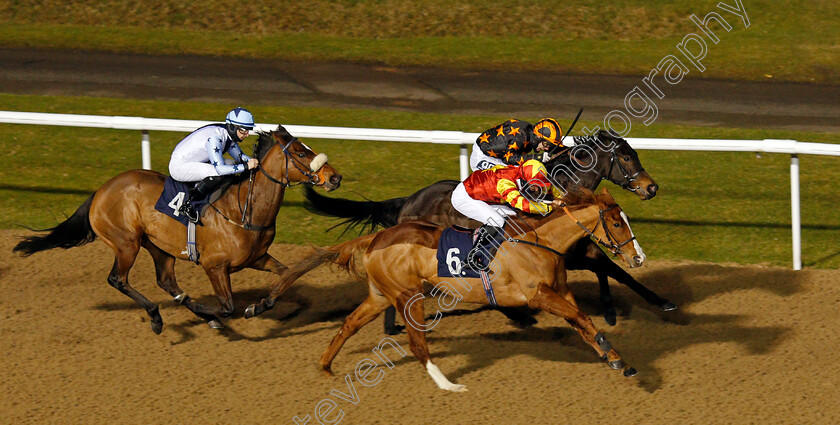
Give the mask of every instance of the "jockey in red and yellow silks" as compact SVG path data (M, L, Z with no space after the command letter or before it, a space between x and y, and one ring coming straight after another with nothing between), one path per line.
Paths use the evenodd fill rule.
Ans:
M453 190L451 201L454 208L467 217L484 224L478 232L478 237L471 251L468 255L468 259L472 259L486 241L491 241L500 233L505 221L505 216L516 214L515 210L511 209L507 205L528 213L548 214L554 208L546 196L550 194L553 198L558 198L563 194L550 182L545 166L534 159L525 161L522 165L500 165L484 170L476 171ZM497 247L491 242L488 251L488 258L492 258ZM475 262L468 260L474 266Z
M552 210L552 204L527 199L521 192L522 186L531 186L543 193L550 193L555 197L561 196L560 191L552 185L548 179L548 173L544 165L536 160L527 160L520 166L506 166L498 165L485 170L476 171L463 182L466 191L470 198L479 201L495 204L507 204L524 212L546 214ZM479 220L487 224L485 220Z

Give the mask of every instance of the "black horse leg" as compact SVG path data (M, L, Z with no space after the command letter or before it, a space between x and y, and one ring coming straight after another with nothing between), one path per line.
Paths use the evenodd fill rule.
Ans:
M396 325L395 320L396 314L396 310L394 306L390 306L385 310L385 314L383 322L384 326L384 333L388 335L395 335L400 334L405 327Z
M502 313L518 327L521 328L532 326L537 323L530 310L511 307L497 307L496 309ZM401 326L395 324L395 319L396 311L394 307L390 306L385 311L385 316L383 321L384 329L384 333L388 335L393 335L400 334L405 327Z
M587 240L590 245L586 250L586 256L592 262L585 262L593 267L583 267L598 274L602 273L614 279L618 282L627 286L638 294L650 304L654 305L665 311L671 311L677 308L674 304L658 295L644 286L636 280L623 269L612 261L593 241Z
M599 282L600 292L600 299L601 303L604 308L604 318L607 324L611 326L616 325L616 313L612 299L608 281L608 277L606 273L600 272L595 272Z
M616 325L616 313L613 302L609 285L607 273L600 267L598 261L594 258L598 258L598 253L604 254L598 247L588 239L582 240L577 243L567 252L566 261L566 268L569 270L589 270L595 273L598 279L600 291L600 299L604 312L604 318L607 324L612 325Z

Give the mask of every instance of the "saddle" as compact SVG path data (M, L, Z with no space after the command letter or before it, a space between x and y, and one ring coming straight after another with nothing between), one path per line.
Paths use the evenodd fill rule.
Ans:
M190 221L178 211L191 187L197 183L191 182L183 182L175 180L170 176L165 179L163 190L155 205L156 210L174 219L186 227ZM209 206L209 204L219 199L222 195L233 183L233 179L224 179L217 189L203 199L192 199L190 202L201 217Z
M438 261L438 276L445 277L479 278L481 271L487 271L494 257L497 250L492 248L500 246L505 239L505 232L500 232L492 238L486 238L478 249L478 253L471 261L466 257L471 251L478 236L478 229L471 229L458 226L453 226L443 230L439 239L436 257Z

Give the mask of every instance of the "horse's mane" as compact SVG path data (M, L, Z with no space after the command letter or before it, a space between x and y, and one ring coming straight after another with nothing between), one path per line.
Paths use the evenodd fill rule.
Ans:
M588 189L576 187L567 191L561 198L571 212L582 209L598 203L608 205L615 202L610 193L596 193ZM531 226L538 227L547 221L565 214L563 208L556 208L550 214L541 217L539 214L528 214L517 210L517 215L520 219L524 219L531 222Z
M277 129L270 132L257 131L258 140L254 150L254 156L261 162L271 147L278 143L273 134L275 134L281 138L287 143L292 141L295 138L287 131L282 126L278 125Z
M573 139L576 144L583 144L591 147L596 144L596 140L602 143L606 143L612 141L619 145L623 143L627 144L626 140L618 136L618 134L611 130L599 130L597 133L583 136L574 136Z
M254 147L253 156L262 162L267 153L274 145L278 144L278 142L273 136L273 134L278 134L286 143L295 138L289 134L282 126L278 126L278 128L270 132L257 131L257 142ZM226 186L223 187L223 192L227 187L227 185L234 185L250 179L250 173L244 172L230 177Z
M600 130L596 133L582 136L573 136L573 138L575 145L585 145L595 149L601 150L600 145L607 144L611 141L615 142L616 147L627 143L626 140L620 137L615 132L604 130ZM572 160L570 155L561 155L551 161L544 164L550 169L554 166L561 164L568 165Z
M562 201L568 206L570 210L577 210L594 204L598 202L597 196L591 191L585 188L575 187L567 191L566 194L561 197Z

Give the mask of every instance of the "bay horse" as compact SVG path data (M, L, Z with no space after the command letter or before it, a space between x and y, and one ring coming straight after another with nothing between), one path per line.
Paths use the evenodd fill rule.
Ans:
M334 227L347 224L345 231L357 226L363 231L391 227L408 220L422 220L443 225L456 225L472 228L478 227L480 223L470 220L455 210L450 201L452 191L460 182L455 180L443 180L422 189L410 196L379 201L354 201L323 196L310 189L306 191L306 208L313 213L346 219ZM570 150L545 163L551 177L564 191L579 188L595 190L601 181L606 179L626 190L636 193L641 200L649 200L657 194L658 186L641 164L637 153L626 140L610 132L602 130L591 136L574 138L576 144L589 147L596 155L583 167L574 166L582 161ZM646 301L664 311L676 310L676 306L644 286L611 260L595 243L588 239L582 239L569 250L566 260L566 268L570 270L590 270L596 274L600 289L600 300L604 310L605 321L612 326L616 323L616 315L608 282L608 276L636 292ZM509 309L500 308L509 318L523 326L533 324L534 320L530 317ZM386 314L385 325L386 333L399 333L393 324L394 312L390 309Z
M431 360L425 334L441 318L436 314L432 324L425 324L424 303L424 284L431 286L433 295L439 293L438 304L440 310L452 310L457 302L487 304L488 300L480 279L459 279L456 284L439 276L436 254L438 241L445 226L421 221L406 221L390 228L331 247L320 249L286 271L278 284L286 288L306 271L324 263L333 263L368 282L369 295L346 319L320 359L320 366L325 373L332 375L331 364L346 340L390 306L395 306L407 324L411 350L441 390L462 391L467 387L450 382ZM633 234L626 216L605 188L597 195L584 189L567 192L563 199L553 202L566 204L545 217L519 213L516 219L526 222L520 229L533 229L504 241L489 268L494 272L493 286L497 304L510 307L526 307L542 310L565 319L611 368L623 370L625 376L635 376L636 370L626 365L586 314L581 311L566 283L565 255L578 240L592 236L626 261L630 267L642 266L644 256Z
M166 176L155 171L133 170L121 173L104 184L85 201L70 218L53 228L45 230L46 234L26 237L12 249L23 256L50 249L79 246L99 238L115 251L115 261L106 281L144 308L150 317L152 330L160 335L163 324L158 307L129 284L128 274L141 247L150 253L154 261L158 285L176 300L214 328L223 327L220 317L229 317L234 310L229 274L249 268L281 274L287 267L266 252L275 237L275 222L287 188L293 181L321 186L330 191L339 187L342 177L333 167L326 163L326 154L317 155L307 146L289 134L282 126L270 132L259 132L255 156L261 162L257 170L231 177L232 183L220 198L211 204L202 218L203 226L196 226L196 247L200 255L199 261L211 283L220 307L205 306L192 299L179 288L175 279L174 267L176 259L186 260L187 232L185 227L177 221L155 210L155 204L163 189Z

